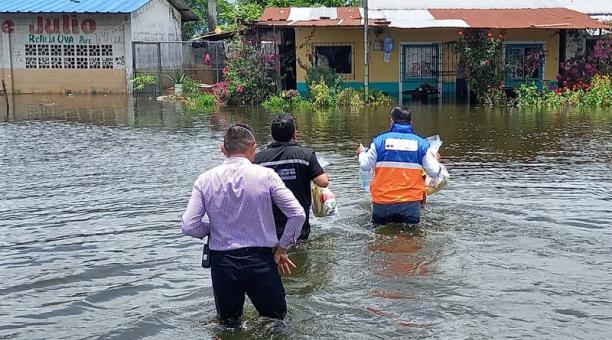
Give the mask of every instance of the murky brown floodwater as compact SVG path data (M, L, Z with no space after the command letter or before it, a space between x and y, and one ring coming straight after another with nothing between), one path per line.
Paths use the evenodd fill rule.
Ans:
M553 112L481 110L450 106L414 106L416 128L421 135L441 134L445 144L441 152L453 178L450 188L430 198L421 232L417 235L391 227L375 229L369 224L369 197L358 188L354 148L388 127L388 110L364 112L298 113L301 142L310 145L331 162L332 188L339 197L340 211L338 216L313 220L313 239L292 253L300 269L285 280L290 308L285 327L258 318L252 306L247 307L244 329L230 335L216 327L209 271L199 268L200 243L180 234L179 220L196 176L222 161L218 146L227 125L241 120L255 126L260 144L268 141L267 124L272 115L262 112L187 113L180 104L165 104L122 97L54 97L43 99L25 96L13 98L14 111L0 123L0 269L0 339L203 339L217 335L224 339L271 338L429 338L433 339L554 338L604 339L612 330L612 112ZM5 117L4 105L0 101L0 116Z

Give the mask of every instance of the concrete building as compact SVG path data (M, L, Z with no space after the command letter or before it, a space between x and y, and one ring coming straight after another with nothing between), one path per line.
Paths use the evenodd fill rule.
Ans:
M126 93L130 90L129 81L132 76L132 43L138 41L181 41L182 22L198 19L182 0L89 0L85 1L57 0L12 0L0 2L0 79L4 81L8 93Z
M428 91L442 98L466 97L468 91L464 90L465 70L460 64L461 56L452 48L464 30L473 29L486 31L492 37L503 37L504 85L510 88L526 83L535 83L540 87L556 87L562 51L560 37L565 31L583 31L587 29L605 29L609 27L580 12L566 8L509 8L514 2L502 8L463 8L458 5L461 0L448 0L452 5L433 7L427 3L435 2L434 6L441 4L442 0L424 1L370 0L371 7L368 12L369 36L369 88L380 90L402 100ZM255 25L260 31L260 39L276 43L281 47L286 45L295 46L296 89L302 93L307 93L306 70L313 64L328 66L343 77L345 86L363 88L365 71L364 22L364 9L355 7L337 8L266 8L261 18ZM529 66L525 60L533 60ZM388 10L384 6L394 6Z

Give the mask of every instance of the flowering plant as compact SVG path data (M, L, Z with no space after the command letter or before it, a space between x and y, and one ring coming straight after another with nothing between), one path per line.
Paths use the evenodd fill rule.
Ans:
M234 51L228 55L226 66L223 71L224 80L216 84L213 91L217 100L220 105L235 105L258 104L264 101L270 94L274 92L274 83L273 78L268 67L266 58L255 44L238 40L234 45L235 47Z

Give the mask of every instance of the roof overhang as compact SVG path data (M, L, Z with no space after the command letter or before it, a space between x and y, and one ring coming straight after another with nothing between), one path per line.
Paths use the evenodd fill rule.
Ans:
M434 9L412 10L368 10L368 25L407 29L434 28L479 28L504 29L609 29L610 25L593 19L588 15L564 8L539 8L535 9ZM343 8L266 8L259 21L254 24L258 26L309 27L359 27L364 25L363 9L356 7L345 7Z

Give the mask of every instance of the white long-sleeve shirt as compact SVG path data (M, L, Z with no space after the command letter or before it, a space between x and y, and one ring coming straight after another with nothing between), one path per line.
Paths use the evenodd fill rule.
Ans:
M374 143L372 143L369 149L359 154L359 160L360 168L365 171L369 171L375 168L378 155ZM427 174L431 177L437 177L443 169L441 165L436 158L435 154L429 150L428 151L423 158L422 161L423 168Z

